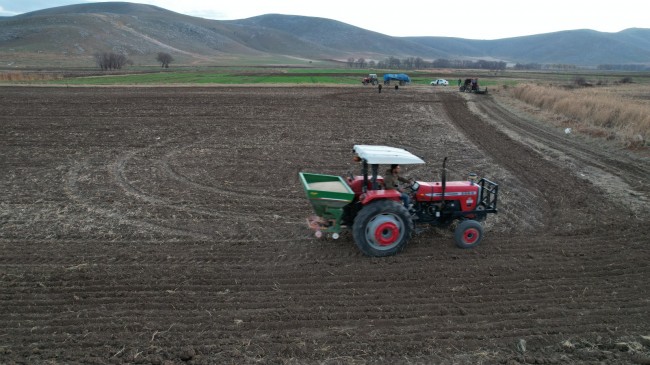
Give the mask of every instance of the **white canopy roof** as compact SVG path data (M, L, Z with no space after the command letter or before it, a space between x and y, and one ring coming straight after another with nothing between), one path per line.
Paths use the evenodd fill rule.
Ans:
M365 160L370 164L424 164L425 162L418 157L403 149L394 147L373 145L355 145L353 149L356 154L361 158Z

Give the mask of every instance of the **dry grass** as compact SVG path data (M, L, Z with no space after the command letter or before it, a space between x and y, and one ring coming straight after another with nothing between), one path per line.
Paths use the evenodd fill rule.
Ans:
M13 71L7 72L0 72L0 81L23 82L42 81L61 80L65 77L61 73L43 72L35 72Z
M643 147L648 145L650 136L650 105L641 98L637 99L626 96L615 86L599 88L562 89L550 86L525 84L509 89L513 97L527 103L562 116L565 120L565 124L573 127L576 131L588 134L592 136L619 141L629 147Z

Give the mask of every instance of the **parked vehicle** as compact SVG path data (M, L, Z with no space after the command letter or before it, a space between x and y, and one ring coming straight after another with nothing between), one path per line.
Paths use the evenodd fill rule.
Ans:
M449 84L449 82L447 80L443 79L438 79L433 81L432 82L431 80L430 85L436 86L434 85L439 85L448 86Z
M470 174L467 181L446 181L446 157L443 162L441 181L437 182L412 181L407 187L412 205L408 210L401 201L400 191L383 189L383 178L378 174L380 164L424 164L423 160L403 149L393 147L372 145L355 145L353 151L361 166L361 175L345 177L299 172L300 179L316 215L307 219L309 227L315 231L316 238L327 234L336 240L343 229L351 229L355 243L361 252L369 256L387 256L396 254L403 249L413 234L416 226L431 226L446 227L457 221L454 236L456 245L461 248L473 248L481 242L483 231L481 223L489 213L497 213L498 184L484 178L479 179L475 174Z

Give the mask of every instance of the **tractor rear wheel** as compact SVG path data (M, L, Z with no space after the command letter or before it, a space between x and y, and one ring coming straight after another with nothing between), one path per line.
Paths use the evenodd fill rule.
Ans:
M354 221L353 228L353 235L355 243L363 254L370 256L379 257L394 255L401 251L411 237L413 230L413 222L407 210L401 203L390 200L380 200L371 203L361 209Z
M483 236L483 229L482 225L478 222L474 220L462 220L457 226L454 233L454 237L456 245L461 248L465 249L474 248L480 243Z

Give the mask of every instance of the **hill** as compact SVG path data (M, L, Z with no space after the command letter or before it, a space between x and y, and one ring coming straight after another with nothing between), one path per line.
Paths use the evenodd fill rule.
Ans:
M590 65L613 64L647 64L650 56L650 29L636 29L632 28L616 33L607 33L590 30L575 30L495 40L469 40L453 38L433 37L412 37L407 39L426 46L435 46L451 54L468 56L478 58L482 57L506 60L523 63Z
M251 63L258 64L303 64L307 61L332 60L344 61L351 57L372 60L382 60L388 57L420 57L425 60L442 59L494 59L514 63L548 63L590 66L605 64L624 64L647 63L650 58L650 29L629 29L616 33L606 33L589 30L577 30L495 40L473 40L444 37L393 37L325 18L269 14L241 20L218 21L184 15L155 6L124 2L105 2L57 7L0 19L0 67L87 66L94 66L94 53L108 51L123 53L137 64L155 64L155 55L159 52L167 52L173 55L177 64L217 65Z

